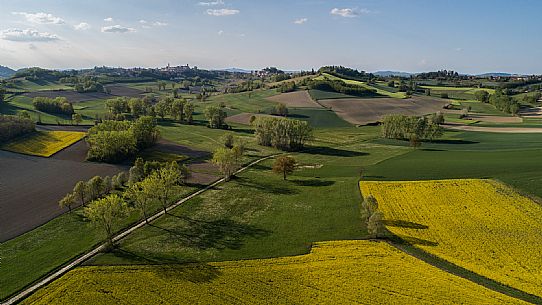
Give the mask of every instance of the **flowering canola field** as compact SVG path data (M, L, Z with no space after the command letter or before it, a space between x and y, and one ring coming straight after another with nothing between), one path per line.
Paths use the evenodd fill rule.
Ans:
M310 254L297 256L267 259L223 262L204 264L169 266L94 266L75 269L23 302L27 304L242 304L450 304L526 304L521 301L492 291L462 278L450 274L403 253L385 242L361 241L339 241L316 243Z
M12 141L2 146L1 149L24 154L48 157L65 148L70 146L85 137L86 133L84 132L62 131L39 131L34 133Z
M532 294L542 297L542 207L532 200L521 195L504 185L491 180L459 179L449 180L398 182L380 182L364 181L360 183L361 190L364 196L373 195L379 201L379 208L383 211L386 225L389 231L422 249L441 258L489 278Z

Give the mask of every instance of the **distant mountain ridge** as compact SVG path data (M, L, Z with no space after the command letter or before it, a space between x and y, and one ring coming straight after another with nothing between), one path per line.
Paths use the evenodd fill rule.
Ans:
M8 67L0 65L0 78L8 78L10 77L16 73L16 71Z
M229 68L225 69L218 70L220 71L224 71L232 73L250 73L253 71L237 68Z
M378 71L371 73L377 76L386 77L393 76L404 77L408 77L412 75L415 75L416 73L403 72L399 71Z
M385 77L396 76L401 77L405 77L414 76L419 74L421 73L416 73L397 71L378 71L371 73L377 76ZM490 73L474 74L459 74L462 75L468 75L480 77L501 77L520 76L520 74L516 74L500 72L488 72Z

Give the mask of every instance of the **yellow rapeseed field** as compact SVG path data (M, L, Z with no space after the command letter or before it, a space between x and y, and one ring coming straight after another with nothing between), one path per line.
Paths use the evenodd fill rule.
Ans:
M75 143L83 138L87 134L84 132L62 131L39 131L27 136L17 139L6 144L1 147L2 149L14 152L45 157L49 157L59 151Z
M495 292L456 276L449 274L404 253L383 242L361 241L340 241L317 243L311 253L307 255L269 259L237 261L178 266L94 266L75 269L22 302L26 304L237 304L459 304L524 304L523 302Z
M383 212L387 228L393 233L428 252L462 267L494 280L535 295L542 296L542 207L531 199L522 196L505 185L489 180L461 179L453 180L399 182L361 182L360 186L364 196L372 194L378 200L380 208Z

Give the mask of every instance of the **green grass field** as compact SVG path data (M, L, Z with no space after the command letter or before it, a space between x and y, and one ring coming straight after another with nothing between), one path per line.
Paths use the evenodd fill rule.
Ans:
M476 91L480 91L482 90L492 94L496 93L494 89L484 88L464 87L442 86L429 86L423 85L419 88L428 89L432 90L430 95L440 97L442 93L448 94L448 97L453 99L470 100L474 99L475 93Z
M358 205L360 196L357 184L361 168L407 152L410 148L377 145L365 142L376 136L377 129L371 128L355 131L351 128L323 129L316 133L316 139L306 152L292 154L299 162L298 170L285 181L278 175L271 172L272 161L266 161L243 173L228 183L193 200L174 210L172 214L161 218L150 226L143 228L123 241L118 251L98 256L89 264L140 264L164 262L176 263L198 261L209 261L272 257L307 253L312 242L343 239L358 239L365 236L365 229L359 217ZM328 138L335 133L337 138Z
M236 110L240 112L259 113L257 112L266 113L270 113L277 104L265 99L279 93L274 89L269 90L267 89L254 90L256 91L219 95L210 97L206 103L216 104L223 103L228 108Z
M21 78L13 80L14 87L8 88L11 92L28 92L35 91L58 90L73 90L73 87L68 86L64 84L57 82L52 82L44 80L36 81L29 81Z
M492 178L500 180L527 194L534 195L542 198L542 190L539 186L542 182L542 165L539 161L539 157L542 152L542 134L509 134L466 132L459 132L447 135L448 140L437 143L424 143L421 149L414 150L409 153L396 157L368 167L364 175L366 180L415 180L461 178ZM398 142L392 143L388 141L378 140L377 143L398 144ZM408 145L402 141L402 145Z
M398 99L406 98L406 93L402 92L394 92L390 90L390 91L387 90L382 87L374 87L363 82L352 80L344 79L325 73L323 73L323 77L332 80L341 80L348 84L350 84L360 86L369 89L374 89L378 95L380 95L393 98L400 98Z

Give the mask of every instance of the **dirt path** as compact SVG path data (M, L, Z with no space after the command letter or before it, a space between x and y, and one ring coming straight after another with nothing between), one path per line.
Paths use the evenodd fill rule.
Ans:
M11 305L19 302L42 287L49 284L75 267L104 250L108 244L104 243L73 260L58 270L46 276L29 287L21 291L5 301L2 305ZM191 199L207 191L224 182L224 177L190 195L180 200L167 208L166 213ZM143 220L119 233L113 237L113 241L117 242L124 238L138 229L146 225L146 222ZM256 160L236 171L235 174L238 174L255 165L265 160L275 157L278 154L273 154ZM162 210L148 218L149 223L157 219L165 214L165 211Z
M485 127L465 125L445 124L444 127L448 129L464 131L490 132L493 133L542 133L542 128L517 127Z
M508 286L483 276L438 257L428 253L411 245L398 242L387 241L388 243L402 252L418 259L448 273L461 277L496 292L533 304L542 304L542 298L538 296L530 294L521 290L514 288Z

